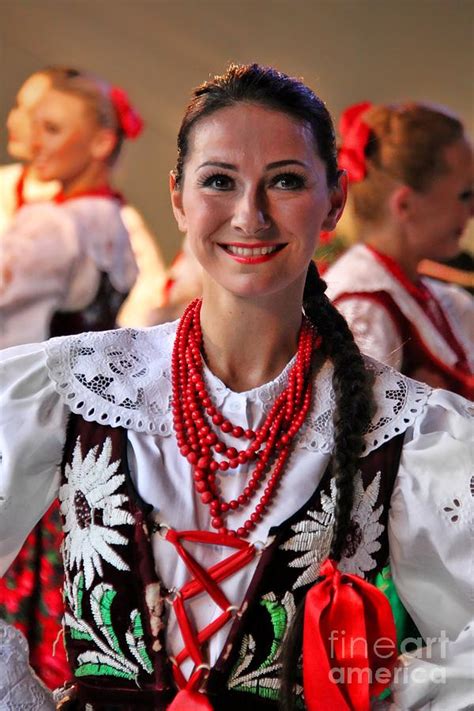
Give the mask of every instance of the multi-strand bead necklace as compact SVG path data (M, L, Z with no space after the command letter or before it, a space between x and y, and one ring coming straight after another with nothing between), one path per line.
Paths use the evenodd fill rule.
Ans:
M197 299L188 306L179 322L172 357L173 420L178 446L181 453L193 467L194 484L203 504L209 507L212 527L222 534L235 534L244 539L265 514L275 493L295 436L303 424L311 403L312 385L311 369L312 353L319 340L307 319L303 318L298 340L296 360L289 372L287 386L275 401L261 427L255 430L235 426L219 412L209 396L203 379L202 338L200 319L201 300ZM248 462L256 462L241 495L226 502L219 492L218 474ZM248 519L235 531L229 530L225 523L226 514L245 508L255 497L266 479L264 490ZM234 447L229 447L224 443L221 433L231 435L235 438L247 440L248 445L239 451ZM217 461L214 453L221 455Z

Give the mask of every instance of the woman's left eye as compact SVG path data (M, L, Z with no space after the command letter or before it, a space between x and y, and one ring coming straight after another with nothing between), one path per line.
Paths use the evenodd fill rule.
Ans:
M474 189L468 189L459 194L459 198L462 202L467 203L471 201L473 199L474 195Z
M306 177L297 173L285 173L274 176L271 180L271 187L275 187L279 189L286 190L296 190L304 188L306 185Z

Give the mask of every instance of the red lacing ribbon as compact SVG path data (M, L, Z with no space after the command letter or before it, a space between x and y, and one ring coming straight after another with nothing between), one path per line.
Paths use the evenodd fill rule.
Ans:
M369 102L365 101L353 105L347 108L342 114L339 125L339 130L342 140L342 144L338 152L338 163L339 167L347 172L348 178L350 183L360 182L365 178L367 171L365 151L370 137L370 127L364 122L363 118L368 109L373 105Z
M205 695L198 692L210 669L202 653L202 647L215 634L227 624L235 614L239 614L239 608L232 604L220 588L218 583L233 575L251 562L260 551L255 545L232 535L195 530L177 531L162 525L158 529L162 538L173 545L193 577L181 589L173 591L167 601L173 607L184 644L183 649L171 660L174 679L180 691L168 710L208 708ZM219 616L200 631L196 631L188 616L185 606L185 602L199 595L206 591L222 612ZM200 565L190 553L183 547L183 541L229 547L237 551L208 569ZM180 668L189 657L194 663L194 670L187 681Z

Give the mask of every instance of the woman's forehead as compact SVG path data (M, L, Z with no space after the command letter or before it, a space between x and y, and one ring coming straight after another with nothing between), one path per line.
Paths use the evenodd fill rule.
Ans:
M189 155L197 159L210 153L218 155L247 154L253 151L259 155L276 156L273 160L280 160L279 156L287 153L305 155L309 153L314 154L314 139L312 129L306 121L295 118L282 111L257 104L243 102L219 109L197 121L190 134Z

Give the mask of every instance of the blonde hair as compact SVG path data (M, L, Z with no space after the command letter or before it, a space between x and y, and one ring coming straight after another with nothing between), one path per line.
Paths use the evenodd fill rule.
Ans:
M464 134L463 124L459 119L444 108L415 102L396 105L379 105L369 108L362 118L371 131L365 151L367 173L364 179L351 186L353 207L355 216L361 222L372 223L380 221L385 214L387 197L392 189L395 181L409 186L415 190L421 192L429 188L433 180L449 171L444 156L444 149L462 138Z
M112 86L107 82L91 74L79 72L72 75L59 74L52 78L52 88L56 91L80 98L96 122L98 126L112 130L117 135L117 141L107 161L110 165L115 163L120 153L125 135L111 97Z

